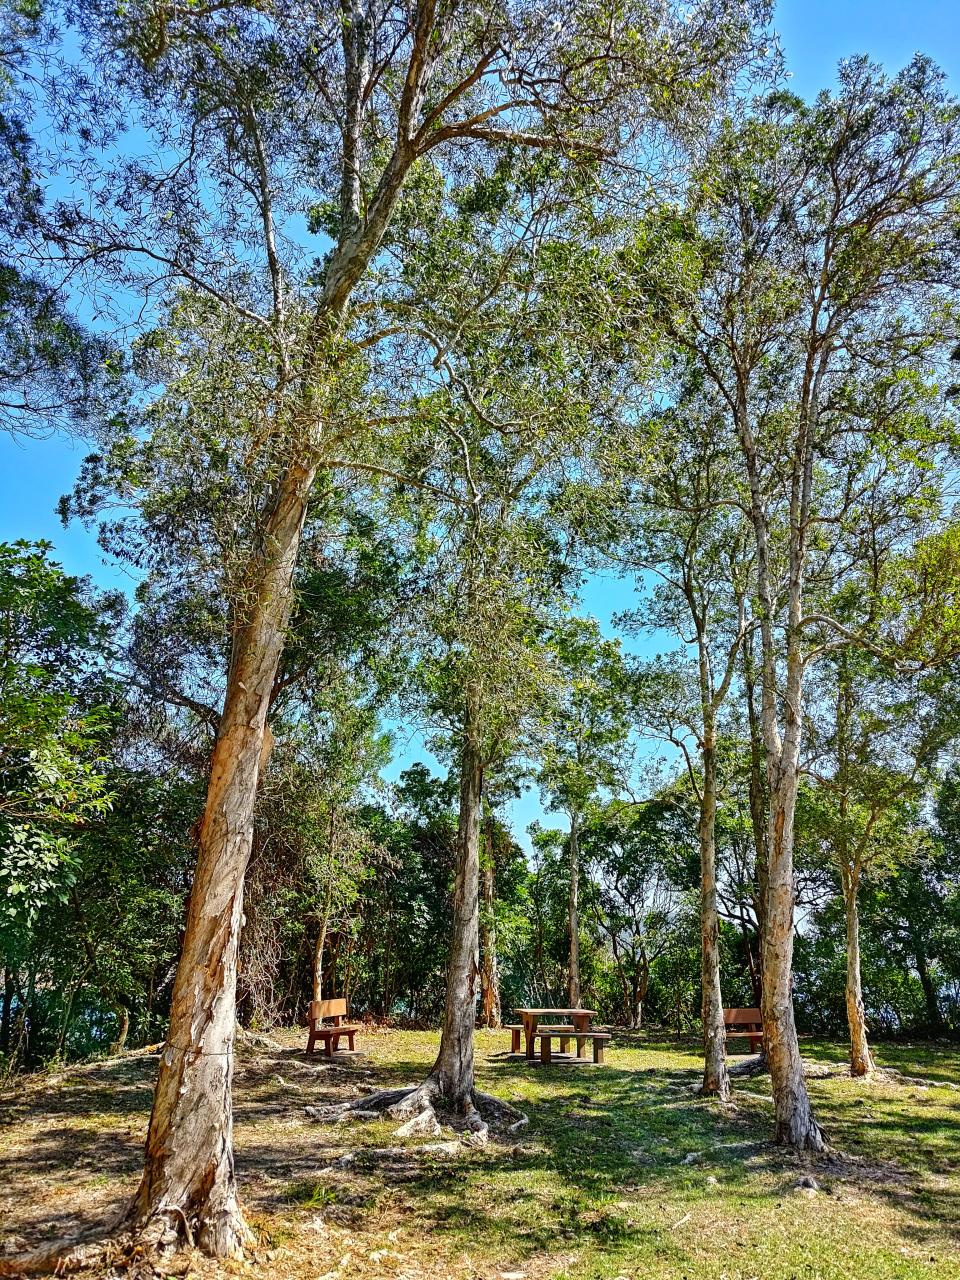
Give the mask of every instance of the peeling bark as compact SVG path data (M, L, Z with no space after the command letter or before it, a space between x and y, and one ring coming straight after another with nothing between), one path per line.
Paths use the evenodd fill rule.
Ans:
M169 1030L161 1060L147 1140L144 1173L128 1216L138 1230L157 1217L179 1234L191 1235L202 1250L218 1257L239 1257L250 1237L237 1194L232 1145L232 1079L238 948L242 916L243 881L252 846L254 805L259 775L271 740L265 722L290 612L293 573L314 469L292 465L283 478L267 522L262 544L248 575L249 597L237 626L224 706L213 754L205 808L199 831L197 865L191 892L183 948L174 985Z
M699 831L701 868L701 946L702 1018L704 1049L704 1070L701 1092L728 1101L731 1092L725 1052L725 1029L721 986L717 897L715 830L717 800L716 783L716 739L712 713L706 717L702 753L703 775Z
M493 815L488 813L485 824L486 838L484 859L481 872L482 894L482 910L480 918L481 968L480 977L480 1021L483 1026L493 1029L499 1028L502 1022L497 951L497 938L495 912L496 900L495 865L495 835Z
M866 1021L862 990L859 931L858 882L856 876L846 875L844 889L846 920L847 956L845 997L850 1039L850 1053L851 1075L855 1077L870 1076L875 1069L868 1043Z
M570 813L569 852L568 924L569 936L568 983L568 1001L571 1008L579 1008L581 1001L580 965L579 950L579 883L580 875L579 852L579 814L574 810Z
M483 771L477 692L471 687L467 692L461 752L460 798L451 944L448 960L446 994L439 1054L427 1082L428 1093L434 1090L465 1111L471 1111L474 1085L474 1037L478 968L479 924L479 850Z
M767 517L757 449L750 420L745 382L737 383L736 418L749 483L751 516L756 540L758 614L761 642L761 697L760 722L766 767L767 821L764 848L766 861L761 968L764 1047L770 1069L775 1113L775 1140L802 1149L823 1150L827 1144L814 1116L804 1081L792 999L792 973L795 895L794 864L794 821L799 778L799 756L802 726L803 672L799 627L806 565L806 534L813 480L813 447L817 376L812 371L812 353L805 374L796 463L792 480L786 634L786 669L782 700L782 736L778 713L778 651L774 628L776 615Z

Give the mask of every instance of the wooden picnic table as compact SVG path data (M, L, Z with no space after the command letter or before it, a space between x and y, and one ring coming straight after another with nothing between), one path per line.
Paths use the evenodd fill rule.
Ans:
M533 1008L519 1007L514 1009L514 1013L520 1017L525 1039L525 1050L527 1058L534 1058L534 1042L540 1018L547 1015L561 1015L569 1018L575 1032L587 1032L590 1027L590 1020L597 1015L597 1011L579 1008L561 1007Z

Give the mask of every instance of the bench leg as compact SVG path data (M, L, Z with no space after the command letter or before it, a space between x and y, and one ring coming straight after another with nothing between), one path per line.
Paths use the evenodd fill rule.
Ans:
M520 1053L520 1038L521 1032L519 1028L513 1028L511 1031L511 1053Z
M603 1064L604 1041L594 1039L593 1044L593 1062L596 1064Z
M332 1058L333 1054L333 1036L328 1036L324 1038L322 1055L328 1058Z
M346 1034L348 1034L348 1047L350 1052L354 1052L355 1038L355 1031L351 1031Z
M561 1053L567 1053L569 1045L569 1037L561 1037L559 1040L559 1048Z
M541 1038L541 1050L540 1055L542 1064L548 1065L552 1062L551 1045L551 1039L548 1035Z
M315 1047L316 1035L314 1031L310 1030L306 1049L307 1055L313 1052Z
M588 1037L580 1035L576 1036L576 1054L577 1058L582 1058L584 1055L584 1048Z

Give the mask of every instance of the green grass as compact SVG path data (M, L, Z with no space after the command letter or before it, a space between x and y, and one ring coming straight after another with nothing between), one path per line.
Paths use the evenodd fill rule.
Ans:
M382 1280L496 1280L520 1272L529 1280L887 1280L960 1280L960 1091L960 1055L954 1046L879 1045L878 1064L930 1081L929 1088L883 1076L867 1083L848 1079L844 1045L805 1040L802 1051L819 1071L808 1080L814 1106L834 1149L825 1159L800 1158L772 1145L768 1078L739 1079L733 1108L723 1108L692 1093L700 1072L696 1046L641 1036L617 1036L604 1067L531 1064L503 1059L508 1033L477 1034L478 1084L529 1114L529 1127L448 1159L415 1151L428 1139L397 1139L395 1121L314 1124L303 1107L422 1079L437 1055L436 1033L366 1031L358 1041L368 1057L328 1073L304 1057L302 1032L278 1033L284 1049L242 1050L235 1077L235 1131L240 1189L249 1219L260 1233L260 1252L244 1272L261 1280L315 1280L326 1276ZM141 1058L60 1076L30 1078L0 1098L0 1232L21 1247L114 1214L136 1185L156 1060ZM200 1280L233 1272L195 1258L190 1272ZM814 1175L821 1189L809 1197L795 1186L804 1174Z
M839 1074L809 1081L815 1106L837 1150L824 1160L797 1159L769 1144L771 1108L767 1078L738 1082L735 1109L725 1110L692 1094L699 1063L691 1047L640 1040L612 1051L604 1068L542 1067L492 1059L505 1037L480 1034L479 1085L527 1111L532 1121L518 1144L496 1145L453 1165L435 1165L396 1192L401 1217L414 1216L426 1248L454 1256L462 1251L502 1270L608 1280L620 1276L734 1280L838 1280L856 1277L884 1280L960 1276L960 1096L944 1088L852 1081ZM375 1041L380 1078L398 1083L416 1078L434 1053L435 1037L398 1034ZM878 1048L880 1064L960 1084L956 1050ZM842 1068L842 1046L804 1044L805 1056ZM794 1186L809 1171L822 1189L809 1197ZM368 1141L364 1125L351 1127L350 1144ZM385 1140L378 1124L368 1139L379 1146Z

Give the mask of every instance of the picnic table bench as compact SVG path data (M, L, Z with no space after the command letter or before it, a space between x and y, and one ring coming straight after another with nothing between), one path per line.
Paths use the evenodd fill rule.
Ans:
M511 1052L520 1053L521 1033L524 1038L527 1059L534 1059L535 1041L540 1040L540 1061L549 1064L552 1060L552 1040L557 1039L560 1053L567 1053L570 1041L576 1040L576 1058L582 1060L584 1047L588 1039L592 1044L593 1061L599 1064L603 1062L604 1045L612 1038L606 1030L591 1027L590 1021L597 1011L569 1007L529 1008L524 1007L513 1010L521 1017L521 1024L507 1024L511 1033ZM539 1019L548 1015L559 1015L569 1019L569 1024L542 1024Z
M736 1037L749 1038L750 1053L760 1053L763 1043L763 1031L761 1010L757 1008L725 1008L723 1012L725 1029L727 1038Z

